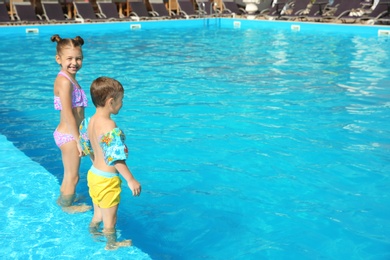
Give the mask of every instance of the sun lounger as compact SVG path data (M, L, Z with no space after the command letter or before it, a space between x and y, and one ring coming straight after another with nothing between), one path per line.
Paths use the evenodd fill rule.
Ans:
M343 0L339 5L336 10L334 14L335 15L329 15L331 16L326 15L322 17L321 21L336 22L354 22L360 17L349 15L355 10L357 10L362 7L361 4L361 0Z
M295 0L291 13L292 14L281 14L281 15L280 19L287 20L293 20L302 19L302 17L304 17L309 14L310 9L308 9L308 5L310 4L310 0Z
M130 3L131 11L129 15L132 19L138 20L142 20L151 19L153 15L151 14L154 12L149 12L145 4L142 0L137 0L133 1L128 2Z
M258 5L257 3L258 10L258 14L263 14L270 11L270 10L273 0L265 0L261 1Z
M109 21L116 20L111 18L106 19L102 17L101 17L99 13L95 13L92 4L89 2L73 2L74 5L76 21L79 21L84 22L86 21L93 22Z
M169 19L177 16L176 14L172 12L170 14L169 11L167 9L163 0L149 0L149 2L152 8L152 15L156 18Z
M0 3L0 25L10 25L11 23L11 19L8 12L7 7L5 3Z
M390 15L389 11L390 7L390 1L388 0L380 0L377 6L369 13L367 13L358 19L358 22L368 24L385 23L389 23L390 21Z
M41 16L35 13L34 7L32 6L30 2L14 2L13 5L15 13L15 18L19 21L23 22L24 23L44 23Z
M289 4L289 1L283 0L278 0L277 3L272 4L271 7L267 13L264 13L264 15L258 15L263 17L269 20L279 19L282 15L284 15L286 9Z
M311 6L309 14L301 16L302 20L309 21L316 21L320 22L321 21L323 17L329 16L333 16L336 11L342 0L334 0L330 5L328 1L329 0L318 0Z
M116 4L110 1L97 1L96 3L98 7L99 10L99 14L101 18L114 20L119 21L133 20L131 19L133 18L127 18L122 15L119 14Z
M334 15L337 9L340 5L343 0L334 0L331 4L328 3L324 9L321 9L321 5L318 5L314 4L317 6L318 14L322 16L327 16L325 15L331 16L329 15ZM321 13L322 13L323 14L319 14Z
M199 17L199 13L195 8L193 4L194 3L189 0L178 0L177 3L177 4L179 8L179 14L185 18L187 19L197 17Z
M238 7L234 0L221 0L222 4L221 5L221 10L220 10L222 15L240 15L247 14L247 12L245 10L245 9Z
M43 9L43 13L42 17L48 21L49 22L56 22L54 23L61 22L65 22L63 23L72 22L76 22L72 19L71 18L70 20L68 15L64 13L61 4L57 1L41 1L42 9Z

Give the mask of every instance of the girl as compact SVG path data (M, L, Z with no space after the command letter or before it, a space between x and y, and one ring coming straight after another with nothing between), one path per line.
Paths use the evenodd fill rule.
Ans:
M54 109L60 111L60 121L54 133L54 139L62 154L62 159L64 170L63 180L60 189L60 195L57 202L66 212L83 212L89 210L90 206L80 205L72 205L75 200L75 194L76 186L79 180L79 174L80 158L82 155L82 151L78 141L79 137L78 127L84 118L84 109L87 105L87 99L85 93L81 88L76 80L76 74L82 67L83 56L81 47L85 41L79 36L73 39L63 39L58 35L54 35L50 38L52 42L57 42L56 62L60 65L61 69L55 80L54 87Z

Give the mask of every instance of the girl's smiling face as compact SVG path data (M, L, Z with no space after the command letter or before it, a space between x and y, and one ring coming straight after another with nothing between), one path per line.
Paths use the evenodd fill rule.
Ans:
M56 62L61 66L62 70L73 76L78 72L76 71L81 70L83 57L82 52L80 47L70 47L66 48L63 48L60 53L56 55Z

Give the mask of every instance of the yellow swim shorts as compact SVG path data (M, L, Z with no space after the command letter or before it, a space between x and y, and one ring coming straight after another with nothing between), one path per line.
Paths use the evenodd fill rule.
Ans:
M118 174L106 172L101 171L92 166L88 172L87 179L89 189L89 193L91 197L94 204L96 204L101 208L109 208L119 204L120 200L121 186L121 180Z

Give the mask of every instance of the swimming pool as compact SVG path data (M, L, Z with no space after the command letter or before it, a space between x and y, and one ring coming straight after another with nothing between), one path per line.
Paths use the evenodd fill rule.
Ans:
M55 205L62 169L58 151L51 137L58 118L52 107L52 84L58 68L54 61L55 45L48 40L52 33L74 36L69 26L41 26L38 33L26 33L25 28L18 27L13 35L8 29L3 35L12 35L9 41L4 41L1 48L0 82L3 96L1 103L1 134L15 145L2 138L2 174L0 209L6 218L0 231L6 238L1 241L2 254L22 258L41 258L51 255L65 259L78 258L108 259L318 259L386 259L390 257L389 225L389 130L390 37L378 36L378 27L337 26L337 32L331 32L335 27L293 23L214 19L185 22L181 27L175 22L141 23L141 29L133 28L127 23L96 26L74 26L86 41L84 48L85 59L83 68L78 75L79 81L86 90L94 78L103 75L116 77L126 88L123 110L115 117L127 134L130 155L129 164L143 186L143 196L135 199L125 189L117 226L123 237L132 238L136 247L105 253L103 245L90 239L87 227L91 214L65 215ZM90 163L84 158L81 168L81 178L78 193L87 197L85 178ZM94 109L90 105L85 114L91 115Z

